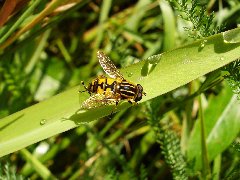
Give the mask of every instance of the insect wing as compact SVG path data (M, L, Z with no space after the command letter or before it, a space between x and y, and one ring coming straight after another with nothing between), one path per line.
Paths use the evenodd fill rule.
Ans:
M121 73L116 67L113 63L108 56L107 56L102 52L98 51L97 54L97 56L99 60L99 62L103 69L110 77L115 79L118 78L124 79L122 74Z
M91 96L86 100L84 101L82 105L82 109L91 109L101 107L107 105L113 104L116 103L116 100L112 98L108 98L103 94L95 94Z

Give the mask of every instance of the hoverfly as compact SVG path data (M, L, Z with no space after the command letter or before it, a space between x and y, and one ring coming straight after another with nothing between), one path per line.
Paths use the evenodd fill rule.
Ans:
M130 104L136 103L142 99L142 95L146 95L147 94L143 91L143 87L139 84L135 84L126 80L121 73L116 67L113 63L108 56L106 56L103 52L97 51L97 55L99 62L103 69L110 78L103 75L99 76L91 81L87 87L85 86L83 81L81 82L85 89L90 95L88 99L83 102L82 107L84 109L90 109L114 103L117 105L122 100L127 100ZM81 91L79 92L83 92L85 91Z

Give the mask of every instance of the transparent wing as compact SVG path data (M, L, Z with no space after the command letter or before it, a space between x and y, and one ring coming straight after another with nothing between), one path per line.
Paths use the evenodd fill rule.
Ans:
M103 69L110 77L115 79L118 78L124 79L122 74L121 73L116 67L113 63L108 56L107 56L102 52L98 51L97 54L97 56L99 60L99 62Z
M116 104L117 99L113 98L115 97L109 97L111 96L107 97L106 95L102 94L95 94L91 96L86 100L84 101L82 105L82 109L91 109L99 107L106 106L104 105Z

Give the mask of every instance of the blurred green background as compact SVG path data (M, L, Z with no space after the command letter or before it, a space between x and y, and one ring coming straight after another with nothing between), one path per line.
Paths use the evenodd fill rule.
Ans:
M26 179L154 179L240 179L239 133L240 129L239 118L239 96L240 90L240 61L238 60L229 65L191 82L186 85L138 105L120 111L110 116L99 119L90 123L82 124L76 128L62 133L1 158L0 175L7 179ZM99 0L95 1L83 0L66 1L61 0L9 1L1 1L0 26L0 118L4 118L9 115L77 86L81 89L80 81L87 82L104 72L97 60L96 52L100 49L111 58L118 68L123 68L154 55L169 51L202 38L206 38L212 35L238 27L240 22L240 2L236 0L185 1L181 0L161 1L145 0L133 1ZM199 51L203 48L207 42L203 41ZM131 78L134 71L127 75ZM234 36L239 37L239 30ZM234 43L239 44L239 38Z

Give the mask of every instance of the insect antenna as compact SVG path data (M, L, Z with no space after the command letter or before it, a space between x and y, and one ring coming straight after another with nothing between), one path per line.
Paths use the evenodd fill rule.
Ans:
M81 83L83 86L85 90L81 91L79 89L79 93L82 93L87 91L89 94L89 91L87 87L85 85L83 81L81 81Z

